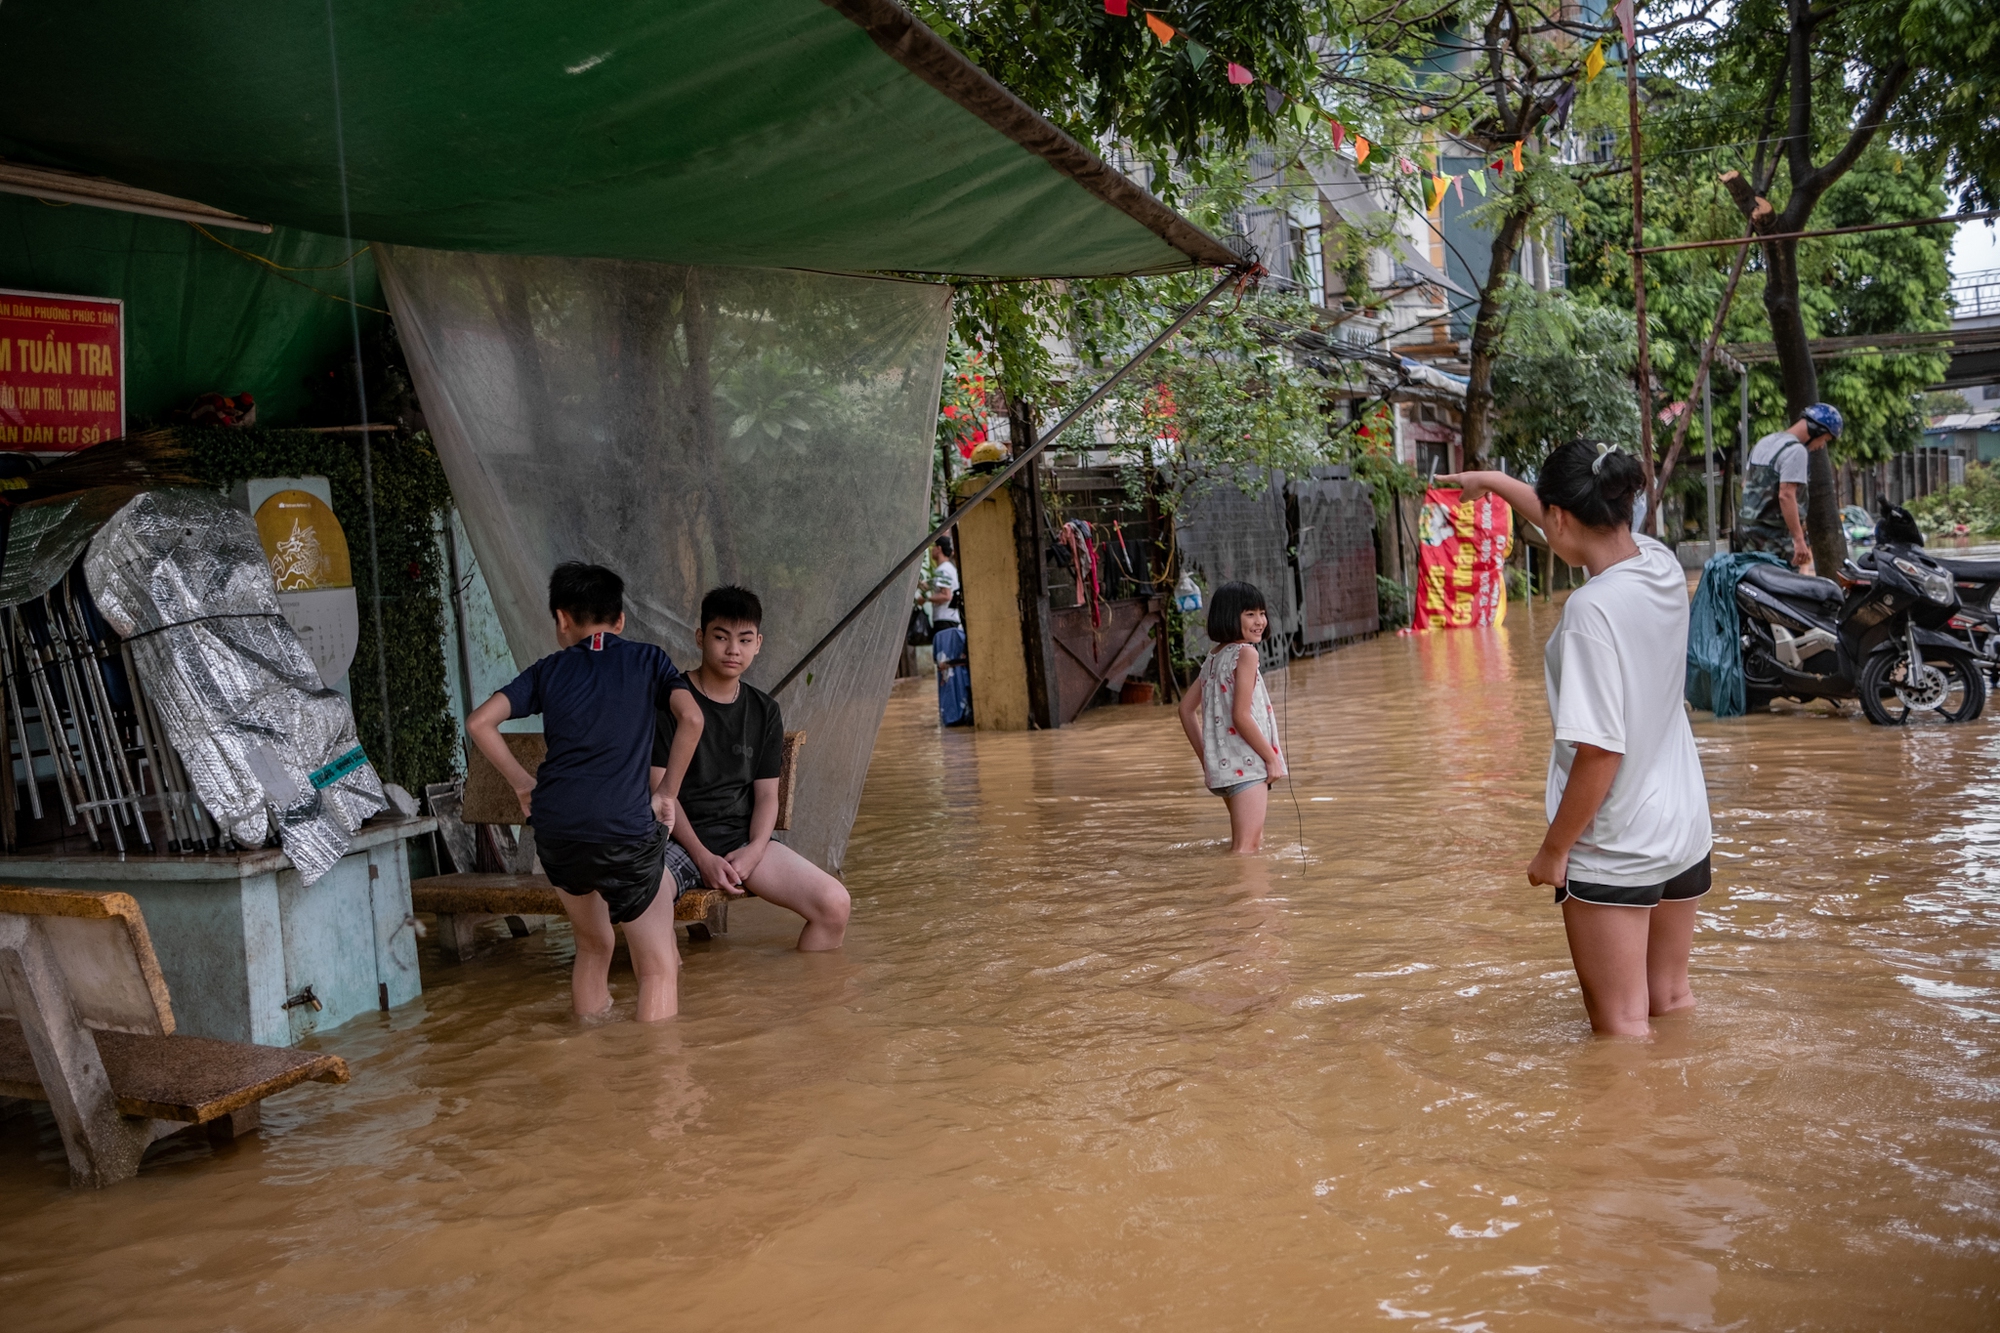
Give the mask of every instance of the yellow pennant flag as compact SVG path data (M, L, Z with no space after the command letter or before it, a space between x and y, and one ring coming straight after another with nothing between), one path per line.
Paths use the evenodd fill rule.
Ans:
M1588 52L1583 63L1586 82L1593 81L1603 70L1607 63L1603 55L1604 40L1600 38Z

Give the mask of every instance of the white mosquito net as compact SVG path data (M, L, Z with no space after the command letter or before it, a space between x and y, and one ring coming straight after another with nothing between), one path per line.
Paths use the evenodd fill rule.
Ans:
M549 569L566 558L609 565L627 580L628 636L660 643L686 668L695 664L698 602L709 587L736 582L758 593L765 609L765 648L746 679L767 691L926 531L932 448L949 320L948 289L935 285L783 271L457 253L378 245L380 269L432 433L513 655L522 665L556 649L545 598ZM913 570L779 696L787 728L806 730L788 844L829 868L841 862L915 592Z

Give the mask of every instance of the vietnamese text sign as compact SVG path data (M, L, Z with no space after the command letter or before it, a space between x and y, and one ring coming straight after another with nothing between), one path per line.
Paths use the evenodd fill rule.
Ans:
M50 452L78 450L123 434L123 380L122 305L120 301L0 290L0 450Z
M1481 626L1503 622L1506 606L1504 562L1511 549L1511 507L1490 493L1473 502L1461 502L1458 489L1427 489L1419 519L1419 575L1414 618L1415 629Z

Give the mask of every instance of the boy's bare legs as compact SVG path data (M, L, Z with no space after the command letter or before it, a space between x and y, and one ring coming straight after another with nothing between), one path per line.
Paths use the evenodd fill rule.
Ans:
M1252 854L1260 851L1270 793L1265 783L1260 782L1226 799L1231 825L1231 852L1235 854Z
M572 1011L580 1016L599 1016L610 1007L608 976L616 941L608 907L602 896L596 893L579 895L563 891L559 895L573 929L575 952L572 974Z
M1655 1016L1691 1009L1696 1005L1687 976L1698 898L1663 901L1651 910L1646 960L1650 1013Z
M1566 934L1592 1029L1605 1035L1650 1036L1648 967L1649 935L1655 908L1587 903L1572 896L1562 902Z
M624 924L625 935L639 989L637 1020L643 1022L653 1022L675 1017L678 1012L678 975L680 963L674 920L673 886L669 870L662 890L641 916Z
M771 842L745 884L758 897L803 916L807 920L796 947L802 951L826 951L841 948L851 909L851 901L844 884L782 843Z

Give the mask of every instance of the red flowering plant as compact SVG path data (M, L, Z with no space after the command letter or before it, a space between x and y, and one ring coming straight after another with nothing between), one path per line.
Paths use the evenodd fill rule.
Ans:
M965 348L954 339L949 352L942 390L938 424L938 436L941 443L955 448L961 459L969 459L975 447L988 438L988 399L989 385L982 352Z

